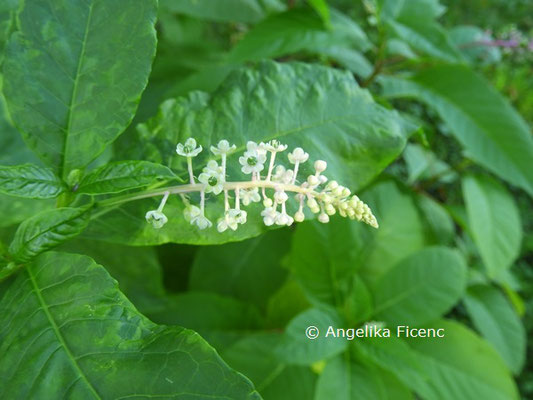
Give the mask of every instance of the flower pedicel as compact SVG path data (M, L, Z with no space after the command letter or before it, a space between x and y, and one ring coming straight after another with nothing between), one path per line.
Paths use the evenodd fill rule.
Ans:
M199 229L209 229L213 224L205 215L206 194L218 195L223 193L225 209L224 214L218 219L216 226L218 231L235 230L247 221L247 212L241 209L241 205L246 206L263 200L264 209L261 213L265 225L291 225L294 221L299 222L305 220L304 207L318 215L318 220L323 223L329 222L329 217L338 212L341 216L364 222L375 228L379 227L377 221L369 207L347 188L340 185L335 181L329 181L323 173L327 168L327 163L322 160L314 161L315 173L310 175L300 183L297 176L300 165L309 160L309 154L299 147L288 153L288 161L295 167L288 169L282 165L275 165L277 154L286 150L287 146L276 140L265 143L248 142L244 154L238 158L242 173L252 175L249 181L226 182L226 165L228 156L237 148L226 140L221 140L217 146L210 146L211 153L221 157L221 165L214 160L209 161L198 177L199 184L195 182L192 160L203 150L192 137L183 144L178 144L176 150L177 154L186 158L187 162L190 184L173 187L161 193L163 198L157 210L148 211L145 218L155 228L160 228L169 220L163 213L163 209L170 194L180 194L185 203L184 218ZM299 207L294 215L288 214L286 204L290 198L288 193L292 193ZM200 206L192 205L184 193L200 192ZM234 197L234 206L230 206L230 192ZM268 159L268 167L263 179L261 174L265 169ZM268 195L267 190L272 193Z

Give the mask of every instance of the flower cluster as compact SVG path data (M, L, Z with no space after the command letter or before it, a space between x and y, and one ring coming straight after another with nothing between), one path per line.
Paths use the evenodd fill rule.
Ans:
M179 194L185 204L184 219L199 229L211 228L213 224L205 215L206 194L219 195L223 193L224 199L224 213L216 222L217 231L237 230L239 225L246 224L248 213L240 207L262 202L264 208L261 214L264 224L268 226L275 225L288 226L306 219L306 213L318 214L318 222L327 223L333 214L364 222L375 228L379 227L377 221L369 207L348 189L334 181L330 181L324 174L328 164L322 160L315 161L313 165L314 172L301 181L298 177L300 166L309 160L309 154L299 147L288 153L287 158L292 168L276 163L279 159L278 154L287 150L287 145L274 140L264 143L247 142L245 152L238 158L242 173L250 176L250 180L227 182L226 177L227 157L236 150L236 146L231 144L226 140L221 140L217 146L210 146L211 152L220 159L220 164L215 160L210 160L202 170L196 181L192 163L193 158L199 155L203 149L192 137L179 144L176 149L177 154L186 158L190 180L189 184L172 188L162 193L164 196L157 210L151 210L146 215L146 220L156 228L160 228L169 220L163 213L163 209L170 194ZM200 205L193 205L185 193L200 192ZM296 201L297 211L292 214L287 210L291 195Z

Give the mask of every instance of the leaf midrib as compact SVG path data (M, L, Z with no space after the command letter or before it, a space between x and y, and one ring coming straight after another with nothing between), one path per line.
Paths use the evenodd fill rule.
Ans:
M69 173L65 169L67 158L68 145L73 116L73 110L77 95L79 80L84 58L85 57L86 45L93 12L94 2L90 1L86 25L80 51L76 72L74 79L72 93L70 101L69 100L67 119L67 125L65 130L66 136L63 145L59 175L66 179L66 174Z
M72 365L79 375L81 379L85 382L88 388L97 400L98 399L103 400L91 383L81 368L77 363L73 355L63 337L43 297L40 289L36 281L32 271L32 267L27 266L26 270L34 289L34 292L40 304L42 309L46 316L54 333Z

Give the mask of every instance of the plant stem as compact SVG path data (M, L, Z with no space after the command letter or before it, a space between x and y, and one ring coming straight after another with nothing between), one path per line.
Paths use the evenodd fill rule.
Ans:
M153 189L142 192L132 193L103 200L97 203L99 208L113 206L132 201L159 196L165 196L167 192L169 194L178 194L198 192L203 192L206 186L200 183L196 183ZM264 180L256 181L244 181L224 182L224 191L233 191L237 190L236 197L239 189L248 189L259 188L278 189L290 192L299 193L306 195L318 195L319 193L310 188L305 188L297 185L287 184L283 184L275 182L269 182Z

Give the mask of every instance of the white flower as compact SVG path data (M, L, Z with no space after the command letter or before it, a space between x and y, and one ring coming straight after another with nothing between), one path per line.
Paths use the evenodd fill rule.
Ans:
M298 147L293 150L293 152L288 154L288 158L291 164L303 163L307 161L309 157L309 154L305 152L302 148Z
M202 146L201 145L197 147L197 143L195 139L193 138L188 138L185 142L185 144L178 143L176 150L177 154L182 156L189 157L194 157L198 155L202 150Z
M294 220L297 222L301 222L304 221L305 217L304 213L301 211L297 211L294 216Z
M161 211L155 210L151 210L146 213L145 217L147 222L151 224L155 229L159 229L163 227L168 221L168 219Z
M273 225L276 221L279 212L277 211L272 207L266 207L261 213L262 218L263 216L264 225L269 226Z
M262 151L256 143L252 142L247 142L247 151L239 159L240 164L243 165L241 169L243 173L248 174L256 172L258 173L264 169L264 164L266 160L266 153L264 149Z
M275 192L274 196L274 200L279 204L286 202L288 199L288 195L283 190L279 190Z
M314 162L314 167L317 172L320 173L326 170L327 166L327 162L322 160L318 160Z
M212 192L215 194L219 194L223 189L223 185L225 181L223 173L222 167L218 166L217 161L211 160L203 170L203 171L198 178L200 182L206 185L205 190L206 194Z
M275 170L272 179L275 182L279 182L285 184L290 184L294 175L294 171L290 169L287 170L284 166L280 165L278 165Z
M247 151L257 151L258 154L267 156L266 155L265 143L258 144L257 143L252 141L248 141L247 144Z
M188 205L184 210L183 212L185 220L192 223L192 221L201 215L202 215L201 209L199 207L192 205Z
M195 225L201 230L211 227L212 225L211 221L204 216L205 215L200 215L193 220L192 219L191 224Z
M210 150L216 155L227 154L225 155L232 153L236 148L235 144L230 146L230 145L228 141L226 140L222 140L218 143L217 147L213 146L210 147Z
M217 225L217 230L220 232L224 232L229 228L234 231L238 228L238 224L242 224L246 223L247 217L247 213L243 210L233 209L229 209L225 214L223 218L219 219Z
M259 189L257 187L248 190L244 189L240 189L239 192L240 198L243 205L247 206L252 202L258 202L262 199L259 193Z
M196 206L192 205L188 205L184 210L184 218L192 225L196 225L200 229L204 229L208 227L212 226L212 224L203 214L200 208Z
M278 225L282 225L291 226L294 221L294 219L286 213L282 212L284 213L278 213L275 222Z
M272 140L266 143L261 142L260 146L268 151L275 152L280 152L286 150L288 146L286 145L281 144L278 140Z

